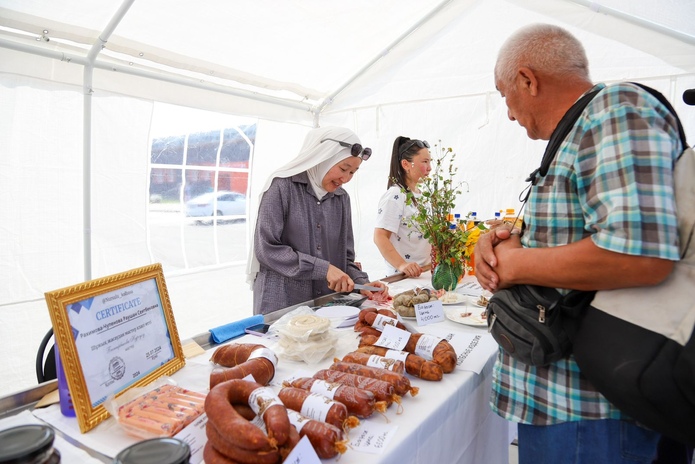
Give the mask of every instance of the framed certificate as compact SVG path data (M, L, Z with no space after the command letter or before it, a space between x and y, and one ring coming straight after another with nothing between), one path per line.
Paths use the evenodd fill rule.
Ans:
M85 433L107 418L109 414L103 404L109 395L118 396L130 388L146 385L162 376L171 374L186 365L162 270L161 264L154 264L57 290L45 294L58 348L81 432Z

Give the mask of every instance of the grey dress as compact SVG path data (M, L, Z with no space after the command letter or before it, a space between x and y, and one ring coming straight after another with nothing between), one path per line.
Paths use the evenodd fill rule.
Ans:
M255 253L260 265L253 288L254 314L264 314L334 292L328 288L326 279L329 263L347 273L354 282L363 284L369 282L368 276L354 264L355 258L350 199L346 191L340 188L318 200L309 183L306 171L288 178L275 178L269 188L264 194L260 205L254 239Z

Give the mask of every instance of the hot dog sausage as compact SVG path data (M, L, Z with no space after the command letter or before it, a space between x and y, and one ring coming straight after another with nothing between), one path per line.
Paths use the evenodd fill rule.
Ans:
M365 345L358 348L357 351L371 355L376 354L387 358L393 356L396 358L401 357L402 354L405 354L405 371L409 374L424 380L435 381L440 381L443 377L443 372L442 367L433 361L429 361L415 354L404 352L395 352L386 348L374 345Z
M369 417L375 411L385 412L387 404L382 401L377 402L375 396L372 392L336 382L327 382L323 380L314 378L305 377L294 379L287 385L324 395L345 405L349 413L361 418Z
M348 427L353 428L359 424L359 420L353 416L349 416L347 408L344 404L333 400L327 397L298 388L292 387L283 387L277 395L287 408L291 409L315 420L325 422L341 429Z

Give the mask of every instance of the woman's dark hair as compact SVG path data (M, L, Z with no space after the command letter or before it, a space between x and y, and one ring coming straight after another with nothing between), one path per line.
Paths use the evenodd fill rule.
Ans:
M409 162L412 162L413 157L423 148L415 144L410 144L407 150L401 152L401 147L410 141L416 139L412 139L403 136L399 136L395 140L393 145L387 189L396 184L407 191L408 189L405 180L405 171L401 164L401 160L405 159Z

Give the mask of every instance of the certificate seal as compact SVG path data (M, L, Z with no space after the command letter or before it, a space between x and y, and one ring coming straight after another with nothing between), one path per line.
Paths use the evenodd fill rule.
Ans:
M122 358L118 357L113 357L109 363L109 374L113 380L120 380L124 376L125 372L125 364Z

